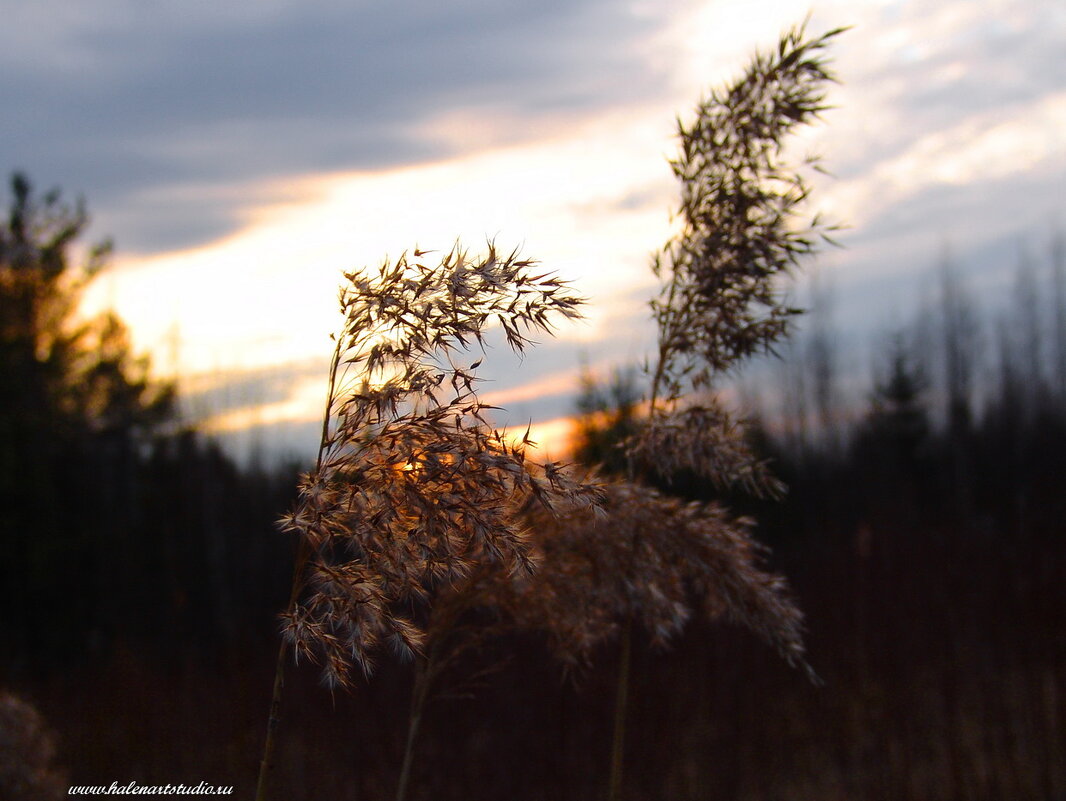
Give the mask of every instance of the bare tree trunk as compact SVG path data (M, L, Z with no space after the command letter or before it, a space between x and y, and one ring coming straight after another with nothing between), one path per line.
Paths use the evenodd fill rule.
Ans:
M965 518L970 514L972 495L967 453L972 422L973 389L978 349L978 322L971 302L955 273L949 254L945 253L940 265L941 291L941 310L945 389L947 400L946 414L948 435L951 449L953 493L958 512Z
M1033 264L1028 255L1023 252L1020 258L1015 279L1014 318L1011 325L1020 333L1021 342L1020 365L1024 370L1022 383L1024 406L1024 423L1030 424L1042 400L1044 383L1043 368L1043 355L1042 318L1039 300L1039 291Z
M1054 358L1055 372L1055 385L1060 403L1066 400L1066 239L1061 231L1057 231L1052 242L1051 251L1053 291Z
M813 393L818 422L818 437L825 452L835 455L840 444L837 418L838 402L838 391L836 383L839 369L839 360L833 328L833 309L834 303L832 286L821 280L814 280L812 284L812 302L810 311L811 331L806 355L813 381Z

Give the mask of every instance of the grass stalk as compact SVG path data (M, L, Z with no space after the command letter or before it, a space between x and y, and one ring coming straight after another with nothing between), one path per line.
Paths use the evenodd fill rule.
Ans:
M257 783L255 801L266 801L268 781L272 771L277 732L280 722L280 712L289 642L282 636L279 643L267 728ZM329 373L327 399L315 468L316 473L321 471L324 453L327 447L329 435L329 424L336 395L338 369L341 357L341 346L338 342L331 359ZM311 555L311 546L307 539L299 537L294 563L290 595L286 609L289 614L295 610L304 587L305 570Z
M269 777L272 772L277 730L280 722L280 711L284 682L285 668L288 655L288 642L282 637L279 643L266 735L257 783L255 801L265 801ZM299 544L299 551L295 559L291 593L288 606L290 611L294 609L303 586L303 575L309 555L309 549L305 541L301 540Z
M417 672L413 689L409 721L404 753L396 797L396 801L406 801L413 759L414 747L419 731L423 713L434 671L433 659L431 651L430 663L420 666Z
M632 650L632 621L624 626L620 647L619 669L616 690L611 762L608 801L619 801L623 782L624 750L626 723L626 716L630 677Z

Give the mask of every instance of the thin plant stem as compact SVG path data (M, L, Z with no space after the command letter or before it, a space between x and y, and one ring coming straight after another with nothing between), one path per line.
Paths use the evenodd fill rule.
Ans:
M273 767L273 758L276 742L276 734L280 721L280 714L285 668L288 655L288 643L283 637L279 645L266 735L257 784L255 801L265 801L268 779ZM288 609L294 608L302 588L302 577L309 555L309 550L305 541L301 540L299 547L300 551L294 561L292 589Z
M619 668L616 689L609 784L609 801L619 801L624 771L624 746L632 654L632 633L633 623L631 614L627 619L622 632L619 657ZM666 344L661 344L650 393L649 414L654 416L658 400L661 386L665 373L666 355ZM626 465L628 481L633 482L636 477L636 467L632 454L627 454ZM634 533L631 549L630 570L636 559L638 534ZM669 289L671 305L677 283L671 283Z
M287 651L286 644L283 640L279 646L265 742L259 770L255 801L265 801L268 777L273 767L273 758L277 729L280 722L280 709Z
M413 758L414 747L420 727L423 712L427 698L435 667L433 663L435 650L430 653L429 662L421 666L417 672L413 689L412 700L405 748L396 797L396 801L406 801Z
M623 776L625 731L626 727L626 714L629 688L632 645L632 622L628 621L623 630L621 642L618 677L616 690L612 756L608 797L609 801L616 801L620 800Z
M258 778L255 801L266 801L266 794L269 777L272 772L277 730L280 723L280 712L286 663L288 655L288 642L282 637L279 645L265 740ZM321 470L324 453L327 447L329 435L329 424L336 395L337 376L341 353L341 345L338 340L330 365L328 390L322 430L315 470L316 474ZM311 546L305 538L299 538L293 571L290 596L286 609L290 612L294 611L304 587L305 570L311 555Z

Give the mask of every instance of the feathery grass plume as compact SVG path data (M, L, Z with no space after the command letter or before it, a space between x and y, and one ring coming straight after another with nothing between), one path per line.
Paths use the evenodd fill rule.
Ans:
M681 154L670 164L681 183L680 232L669 241L652 265L663 286L651 306L659 331L657 360L652 370L647 420L626 445L630 479L642 463L665 478L687 469L723 488L741 487L757 495L775 496L783 489L745 442L742 425L716 394L717 383L747 357L769 350L786 335L796 310L786 304L780 285L832 230L817 218L805 219L801 208L809 195L808 170L818 169L817 158L791 164L782 144L797 127L813 122L825 108L826 84L833 80L822 52L842 28L808 41L801 26L783 34L773 52L756 54L740 78L699 103L693 123L677 122ZM709 571L700 588L711 606L732 614L778 646L792 664L802 664L801 615L784 594L784 580L756 569L747 520L733 519L717 505L690 510L700 525L677 523L695 542L717 542L718 551L708 550L701 566ZM667 619L646 618L633 607L623 629L608 798L620 798L632 623L643 620L661 628ZM654 548L648 529L633 528L628 536L632 571L642 550ZM642 600L664 610L659 598L676 601L658 581L647 582ZM653 509L661 502L644 499Z
M697 105L695 118L688 126L679 120L680 154L670 163L681 184L680 231L654 259L653 270L663 284L651 307L659 330L658 353L653 373L648 427L631 445L633 458L646 459L664 476L687 467L727 487L739 484L758 495L777 495L780 488L744 442L732 413L712 396L719 381L746 358L772 349L788 332L797 310L787 305L780 282L795 272L802 258L813 254L820 239L829 241L835 227L823 224L819 216L804 217L803 207L810 194L809 175L821 168L815 156L792 162L783 143L799 127L813 123L826 108L826 84L835 80L827 65L823 51L844 28L807 40L803 26L785 32L774 51L756 53L745 72L732 84L714 91ZM686 433L685 447L665 447L679 442L674 432ZM692 402L692 392L713 400Z
M536 573L515 577L501 588L499 605L519 628L544 631L556 656L566 664L583 663L598 644L617 635L629 620L642 626L657 643L665 645L697 613L711 620L726 619L746 626L775 648L791 664L803 666L802 615L789 598L783 579L758 567L760 546L751 538L752 520L733 517L717 503L686 502L635 482L617 481L602 486L606 498L597 516L573 505L550 516L533 507L527 512L539 558Z
M681 153L671 166L682 184L681 230L655 259L652 268L663 284L651 306L660 332L646 419L627 443L631 477L644 464L665 478L687 470L709 479L720 488L741 488L757 496L779 496L784 488L746 443L743 424L716 393L718 382L747 357L769 350L788 333L791 318L799 312L786 304L780 285L832 230L816 216L804 218L803 205L809 195L808 168L818 168L817 159L809 157L798 165L789 162L783 142L797 127L813 122L825 108L826 84L834 79L825 62L824 50L842 28L808 41L802 26L785 33L772 53L757 53L739 79L700 102L692 124L678 123ZM762 587L758 613L737 618L774 642L791 663L802 663L800 614L790 602L769 603L769 595L784 592L784 581L757 570L747 520L731 520L723 508L713 505L688 510L689 522L675 525L698 542L721 537L724 549L738 558L713 562L693 557L709 571L707 581L694 583L711 598L728 598L741 587ZM653 519L646 526L630 526L632 558L655 542ZM645 494L644 502L655 508L664 501ZM782 615L776 623L766 615Z
M498 323L513 351L522 353L537 332L550 332L556 318L577 318L582 302L560 278L534 271L535 262L497 251L490 242L486 256L472 260L458 245L433 264L418 250L374 271L346 273L339 300L344 322L330 364L326 409L316 466L303 480L296 506L279 524L298 539L289 606L282 615L284 637L279 651L274 692L257 798L264 798L278 718L286 649L321 664L327 685L350 687L355 669L370 673L376 649L386 645L404 657L420 651L424 635L415 613L426 608L436 590L483 564L510 574L530 569L529 545L516 509L529 498L549 508L558 501L596 503L595 490L572 479L558 463L531 464L525 456L529 438L514 444L490 426L475 390L477 361L462 360L472 347L483 348L486 328Z
M745 436L745 425L719 398L712 395L703 395L691 405L681 404L669 412L661 411L644 420L638 436L630 438L628 454L633 464L667 479L687 471L708 479L720 490L740 489L755 497L781 498L786 488L773 474L766 460L759 458L752 450Z
M510 573L530 570L529 547L521 523L514 517L515 497L531 497L549 507L560 498L589 500L589 493L554 463L532 468L525 456L527 442L511 443L489 425L475 389L477 361L467 367L458 357L472 345L482 345L485 327L498 321L514 351L523 352L533 332L550 330L552 316L576 317L580 302L557 277L532 272L533 263L514 254L501 256L491 245L487 257L474 261L456 247L436 265L424 264L421 252L384 265L374 274L348 273L339 299L345 322L332 361L328 407L318 467L304 481L296 508L282 520L283 528L296 534L310 551L305 575L311 591L284 615L284 631L296 654L321 661L329 684L348 684L353 666L369 673L375 648L386 643L405 656L419 650L423 632L402 609L427 600L436 586L467 574L473 565L490 563Z
M599 484L603 499L599 506L566 504L549 511L530 504L523 512L537 569L528 573L508 574L484 569L453 586L436 606L427 631L431 647L439 650L441 666L484 641L486 630L496 635L510 631L541 632L559 661L568 666L586 664L596 646L618 635L629 620L642 625L656 644L665 645L694 615L702 614L712 621L723 619L748 627L781 654L789 663L809 671L803 657L802 614L789 597L784 579L759 567L761 547L752 537L753 520L734 517L718 503L687 502L634 482L617 480ZM490 614L491 624L471 629L464 627L463 617L474 610Z

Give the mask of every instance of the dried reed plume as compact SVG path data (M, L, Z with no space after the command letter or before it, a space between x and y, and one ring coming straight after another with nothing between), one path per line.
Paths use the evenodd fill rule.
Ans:
M670 164L681 183L680 233L669 241L652 265L663 286L651 306L659 333L646 422L626 444L630 479L642 463L665 478L689 470L725 488L739 486L757 495L776 496L782 488L748 446L739 420L715 394L722 378L748 357L769 350L788 333L790 319L798 312L785 304L780 284L830 231L816 216L806 221L801 210L810 193L807 171L818 166L815 158L797 166L788 162L782 143L796 128L814 121L825 108L826 84L833 79L822 53L839 29L807 41L802 26L783 34L774 52L757 54L739 79L700 102L691 125L679 122L680 155ZM749 520L733 519L717 505L669 512L645 494L642 502L660 511L693 541L678 551L672 542L653 542L655 527L633 529L630 538L631 571L642 553L664 548L666 553L689 554L706 573L688 580L705 595L705 605L739 619L778 647L790 662L804 665L800 612L786 597L784 579L761 572L755 565ZM645 621L656 636L679 624L683 615L664 615L678 601L677 586L662 578L647 582L638 597L658 612L649 619L639 607L630 607L622 639L609 798L616 801L621 793L624 725L633 622ZM620 589L632 597L640 584L627 583ZM655 560L645 560L652 577Z
M512 444L490 426L475 391L474 365L460 367L455 359L473 343L483 344L483 330L493 321L500 323L513 350L523 352L533 331L549 331L551 314L575 318L580 301L557 278L530 273L531 263L512 254L501 258L491 246L487 258L474 262L455 249L433 267L403 257L394 264L385 263L375 275L349 274L339 302L346 322L337 342L330 373L328 409L317 468L304 480L296 508L282 520L283 529L295 533L310 551L305 575L312 591L284 615L284 630L297 655L321 660L328 683L347 684L353 665L370 672L374 648L385 642L407 657L420 647L421 631L400 608L425 601L436 586L468 573L472 565L489 563L511 573L529 571L529 545L514 512L516 498L532 497L550 507L554 496L588 499L587 493L552 463L533 471L525 458L525 443Z
M759 569L759 547L751 537L752 520L731 517L719 504L692 503L669 497L647 486L621 481L604 486L606 499L599 515L574 507L552 517L532 508L529 512L537 550L543 554L536 574L515 577L508 585L500 604L519 627L544 631L556 655L567 664L586 660L595 646L618 633L627 620L638 623L661 645L680 632L693 615L702 613L710 620L726 619L746 626L775 648L789 663L804 666L801 622L803 617L787 596L783 579Z
M813 675L803 658L802 615L789 596L785 579L760 568L762 547L752 537L753 520L734 517L718 503L685 502L638 483L620 480L598 484L604 500L596 507L568 504L550 511L531 505L523 513L537 566L535 571L510 575L484 568L449 588L435 606L427 630L435 677L468 650L495 636L510 632L533 632L543 634L554 655L566 666L586 665L596 647L617 636L630 621L644 627L656 644L666 645L695 614L745 626L778 651L785 660ZM489 624L467 625L469 613L486 613Z
M820 167L816 157L790 162L783 143L797 128L814 122L825 109L826 84L834 80L822 52L842 28L808 41L802 26L784 34L773 52L756 54L740 78L699 102L692 124L679 123L680 154L670 165L681 184L680 231L654 260L653 270L663 283L652 309L659 331L657 360L652 371L650 413L647 427L631 445L633 457L648 460L664 476L688 468L725 486L737 484L757 494L776 495L781 489L747 447L733 414L713 397L719 382L747 358L773 349L788 333L797 310L787 305L781 285L834 229L815 215L807 219L802 211L810 193L809 174ZM692 393L711 400L692 401Z
M813 122L825 108L825 84L833 80L822 53L840 29L807 41L802 27L785 33L772 53L757 53L740 79L702 101L690 126L679 122L680 155L671 164L681 183L681 230L655 259L652 268L663 284L652 306L659 333L646 420L626 444L631 478L639 464L666 478L688 470L724 489L738 488L758 496L777 497L784 489L746 442L743 424L716 393L721 380L749 356L770 350L789 332L789 321L799 312L786 304L780 284L830 231L816 215L806 220L802 209L809 194L808 169L818 167L816 158L795 166L788 161L782 143L797 127ZM692 574L680 582L703 592L707 605L741 621L775 645L791 663L802 664L801 615L784 594L784 580L757 569L748 520L734 519L720 506L676 506L647 489L616 489L628 516L644 515L644 523L629 527L632 565L655 577L654 562L639 555L663 549L656 557L693 559ZM660 610L659 617L648 619L636 604L627 611L633 620L645 620L654 636L671 629L658 597L678 599L664 588L681 586L662 577L651 580L641 600ZM640 585L624 586L627 595Z
M426 606L437 589L485 564L509 575L530 570L530 546L516 509L530 500L548 507L560 501L576 504L596 502L595 491L572 479L556 462L532 466L524 454L528 439L512 444L489 425L475 389L477 362L458 363L471 347L483 348L486 328L498 322L511 349L522 354L536 332L550 332L555 318L576 318L581 302L560 279L533 271L534 262L500 253L490 244L487 255L474 261L457 246L435 264L427 264L419 250L370 272L346 274L339 301L344 321L331 362L320 447L315 469L302 481L298 503L280 524L297 538L298 548L289 607L283 614L283 634L261 785L270 761L286 647L322 665L327 685L350 686L354 669L370 672L377 647L387 645L403 657L420 651L424 633L414 613Z

